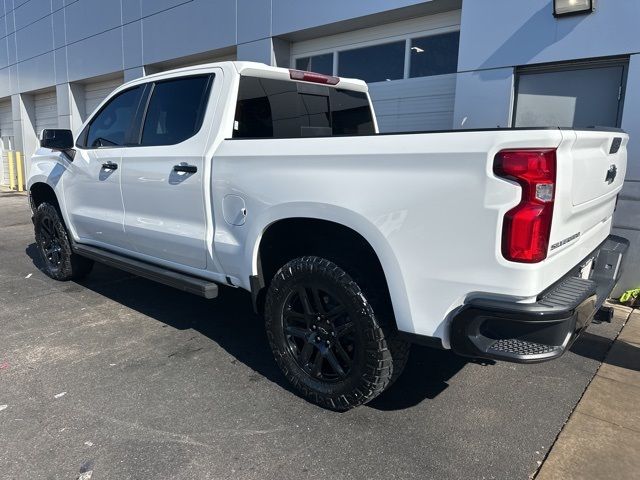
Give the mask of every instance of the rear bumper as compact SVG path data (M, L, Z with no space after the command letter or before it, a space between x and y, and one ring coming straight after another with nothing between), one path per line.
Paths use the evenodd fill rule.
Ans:
M534 363L553 359L562 355L589 324L611 292L620 276L623 257L629 245L626 239L612 235L565 276L540 295L537 302L525 304L478 297L465 304L452 320L451 333L451 348L459 355L523 363ZM580 278L580 269L593 258L593 268L588 279Z

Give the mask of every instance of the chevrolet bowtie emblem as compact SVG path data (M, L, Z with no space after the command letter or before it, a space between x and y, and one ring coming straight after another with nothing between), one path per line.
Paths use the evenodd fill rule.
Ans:
M617 175L617 168L615 165L611 165L608 170L606 175L605 180L607 184L612 184L614 181Z

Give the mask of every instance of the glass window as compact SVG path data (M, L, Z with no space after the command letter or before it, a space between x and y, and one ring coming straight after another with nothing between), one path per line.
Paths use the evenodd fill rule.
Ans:
M366 94L323 86L304 83L243 76L240 83L234 126L233 138L265 138L304 137L355 134L375 134L372 114Z
M370 135L375 134L372 112L367 95L365 93L339 89L331 89L331 118L333 135Z
M207 103L206 96L208 94L209 76L197 76L159 82L155 85L145 119L142 136L142 146L172 145L177 144L193 136L200 129Z
M377 45L350 50L342 51L338 53L338 76L357 78L370 83L400 79L404 78L405 51L406 43L403 39L403 41Z
M326 54L317 55L309 57L305 57L296 59L296 69L300 70L309 71L330 75L333 75L333 53L328 53Z
M410 77L419 77L454 73L457 71L459 40L460 32L445 33L447 34L436 35L413 39L411 40L410 57Z
M119 94L109 101L93 119L88 128L85 145L86 147L93 148L119 146L124 145L126 137L136 113L143 91L143 87L136 87Z

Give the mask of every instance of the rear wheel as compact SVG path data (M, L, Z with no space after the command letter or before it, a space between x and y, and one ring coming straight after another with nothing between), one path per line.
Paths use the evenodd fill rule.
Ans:
M329 260L311 256L292 260L279 270L270 285L265 304L266 327L270 345L279 366L289 381L308 399L323 406L337 410L346 410L370 401L387 388L397 377L406 363L409 350L407 343L397 338L397 333L379 318L359 285L341 268Z
M44 272L53 279L63 281L80 279L90 273L93 266L93 261L73 253L67 232L58 210L55 206L45 202L39 205L34 216L34 224L36 244L44 262Z

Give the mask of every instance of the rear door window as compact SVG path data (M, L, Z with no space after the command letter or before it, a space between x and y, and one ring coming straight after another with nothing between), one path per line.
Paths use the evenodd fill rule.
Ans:
M207 104L207 99L211 77L207 76L188 77L158 82L154 85L143 126L141 146L175 145L182 142L193 136L200 130Z
M305 83L245 76L241 77L234 126L233 138L289 138L338 135L366 135L375 133L372 114L367 95L362 92L358 92Z

